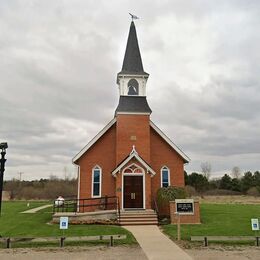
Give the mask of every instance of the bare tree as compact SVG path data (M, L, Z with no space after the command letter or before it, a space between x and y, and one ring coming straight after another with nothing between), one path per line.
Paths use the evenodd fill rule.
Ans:
M204 162L202 163L201 164L201 169L203 174L207 179L208 180L209 180L211 173L212 168L210 163L208 162Z
M234 178L235 178L239 179L241 176L241 171L239 167L238 166L234 166L232 169L232 173L231 173L233 177Z

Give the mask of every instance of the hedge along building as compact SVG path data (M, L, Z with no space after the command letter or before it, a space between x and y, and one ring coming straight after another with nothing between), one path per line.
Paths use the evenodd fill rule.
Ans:
M173 186L184 187L184 164L188 163L189 159L185 153L178 148L150 119L151 111L146 98L146 86L149 74L144 71L136 33L135 25L132 20L130 27L128 38L122 69L117 75L117 83L119 87L119 103L115 111L114 118L81 150L73 159L73 163L79 166L78 181L78 199L91 198L97 198L107 196L118 196L121 209L151 209L157 190L161 187Z

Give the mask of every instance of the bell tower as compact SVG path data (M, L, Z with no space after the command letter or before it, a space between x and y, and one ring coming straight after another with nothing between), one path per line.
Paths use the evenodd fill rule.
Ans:
M117 149L117 163L121 162L130 152L134 144L139 154L148 164L150 160L150 117L151 111L146 98L146 85L149 75L149 74L144 71L134 22L132 20L130 27L127 43L125 54L121 71L117 75L117 82L119 89L119 103L114 114L117 120L117 139L116 143Z
M119 89L119 96L120 94L119 104L116 110L116 115L122 113L127 113L125 112L134 113L146 113L151 114L151 110L147 102L146 97L146 85L149 75L149 74L144 71L141 56L137 38L136 30L134 22L132 20L130 27L127 43L125 54L121 71L117 75L117 82Z

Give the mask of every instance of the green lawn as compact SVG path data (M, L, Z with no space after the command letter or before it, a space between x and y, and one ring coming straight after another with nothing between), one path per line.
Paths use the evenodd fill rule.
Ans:
M52 218L52 207L44 209L36 213L30 214L24 214L20 212L27 210L27 201L17 201L13 202L9 202L3 202L2 207L2 214L0 218L0 235L3 237L41 237L58 236L62 236L62 232L59 228L59 224L49 224ZM69 229L65 231L65 236L77 236L100 235L127 234L127 239L118 242L116 243L133 244L137 243L135 239L130 232L121 227L113 225L69 225ZM42 202L35 201L37 202L30 202L30 208L34 208L42 205L51 204L48 201Z
M190 236L204 236L208 235L221 236L245 236L256 235L251 229L251 218L260 218L260 205L256 205L230 204L201 204L201 224L197 225L181 225L181 235L182 239L190 239ZM173 239L177 239L177 230L176 225L164 225L162 227L165 233L169 235Z
M198 225L182 225L181 227L182 239L188 239L193 235L214 235L231 236L254 235L256 234L251 230L251 218L260 218L260 205L225 204L201 204L201 220L202 224ZM2 215L0 218L0 235L3 237L38 237L61 236L62 232L59 228L59 224L50 224L52 213L52 208L45 209L33 214L24 214L20 212L27 210L27 201L16 201L14 202L4 202L2 206ZM69 229L65 231L65 236L77 236L100 235L127 234L127 239L115 242L118 244L135 244L136 242L132 234L123 228L118 226L108 225L69 225ZM176 225L165 225L161 227L172 239L176 239L177 235ZM42 202L34 201L36 202L30 202L30 208L41 206L49 203L48 201Z

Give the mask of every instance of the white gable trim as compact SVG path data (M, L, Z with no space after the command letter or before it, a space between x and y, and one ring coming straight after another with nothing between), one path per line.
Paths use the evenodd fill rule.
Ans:
M176 145L157 127L152 121L150 121L150 125L164 140L179 154L187 163L190 162L190 158Z
M132 158L136 158L146 169L148 173L148 170L152 175L153 176L157 173L141 158L136 151L134 147L133 149L129 156L114 170L113 170L112 174L115 178L116 173L121 171L121 170Z
M141 115L149 115L152 113L144 112L118 112L115 114L120 114L118 115L123 114L123 115L126 114Z
M116 118L115 118L109 122L93 139L76 155L72 160L73 163L79 159L93 144L109 130L112 125L116 122Z

